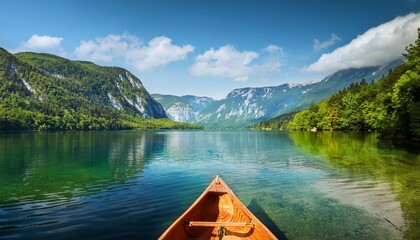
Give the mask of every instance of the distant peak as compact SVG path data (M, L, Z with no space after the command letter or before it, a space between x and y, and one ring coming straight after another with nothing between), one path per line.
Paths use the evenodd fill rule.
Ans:
M281 85L279 86L286 86L291 89L292 88L296 88L308 86L318 83L320 81L309 81L311 82L301 83L289 83Z

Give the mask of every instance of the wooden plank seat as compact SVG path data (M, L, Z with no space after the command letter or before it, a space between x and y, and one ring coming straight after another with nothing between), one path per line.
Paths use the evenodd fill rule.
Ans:
M187 223L189 224L187 225L191 226L210 227L216 227L220 226L225 227L254 227L256 226L252 223L246 222L218 222L200 221L191 221Z

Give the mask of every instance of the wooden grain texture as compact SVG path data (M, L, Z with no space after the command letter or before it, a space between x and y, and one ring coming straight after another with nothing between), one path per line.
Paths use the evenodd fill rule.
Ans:
M205 226L209 227L224 226L224 227L229 226L234 226L238 227L245 226L254 227L256 226L252 223L244 222L216 222L198 221L191 221L187 224L191 227L192 226Z
M252 240L261 239L277 239L264 224L259 221L240 201L233 192L218 175L195 202L163 233L159 239L212 239L248 239Z

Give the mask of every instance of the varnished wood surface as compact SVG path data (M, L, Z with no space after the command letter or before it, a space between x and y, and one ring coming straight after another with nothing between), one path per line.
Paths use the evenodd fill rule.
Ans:
M247 226L251 227L255 227L256 226L252 223L244 222L217 222L199 221L191 221L187 223L190 226L204 226L211 227L222 226L227 227L225 226L236 227L243 227Z
M219 176L216 177L198 199L192 204L190 208L179 217L162 235L159 239L212 239L265 239L269 240L273 239L277 239L238 199L233 192ZM219 234L223 228L223 237Z

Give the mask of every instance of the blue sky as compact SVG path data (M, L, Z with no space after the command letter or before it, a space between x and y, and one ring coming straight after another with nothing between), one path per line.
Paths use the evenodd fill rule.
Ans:
M0 0L2 11L0 18L0 46L12 52L27 51L52 53L76 60L88 60L100 65L124 67L140 78L149 92L166 94L208 96L220 99L236 88L279 85L285 83L301 83L318 80L342 68L378 65L399 57L405 46L417 39L417 30L420 26L420 0L356 0L348 1L326 0L322 1L308 0L271 1L267 0L183 0L176 1L94 0L55 0Z

